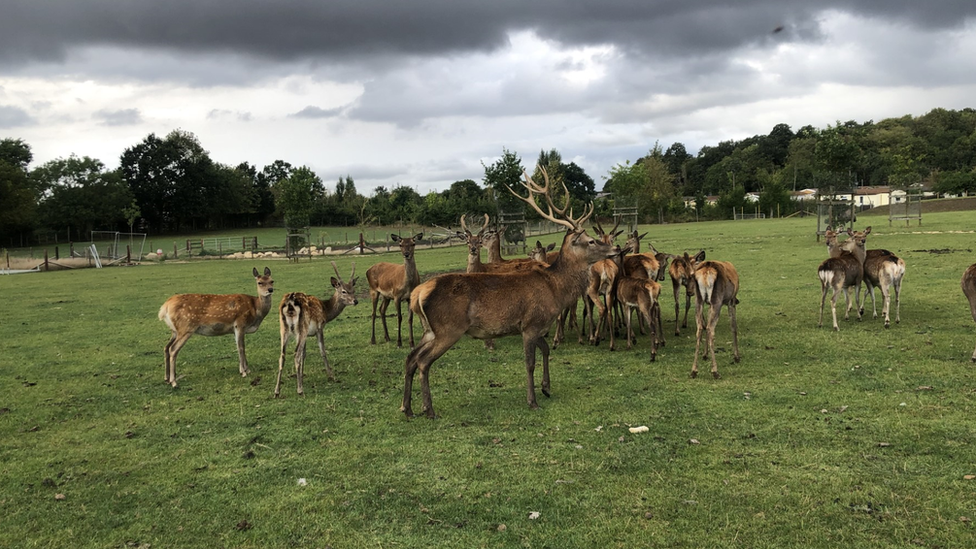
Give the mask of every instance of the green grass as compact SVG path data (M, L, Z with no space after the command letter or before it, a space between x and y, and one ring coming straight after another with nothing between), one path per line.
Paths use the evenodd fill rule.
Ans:
M816 268L827 252L814 238L815 219L724 222L645 227L657 249L670 252L706 250L708 257L732 261L741 275L739 317L742 363L732 364L728 317L723 312L717 338L722 379L690 378L694 328L669 339L653 364L645 335L631 351L565 344L552 352L552 398L541 397L540 410L527 409L520 337L501 339L491 354L476 340L464 339L432 366L431 383L438 420L405 419L399 411L406 349L369 344L370 310L364 274L371 262L398 260L394 255L336 258L344 277L355 259L361 300L326 328L327 348L339 381L329 383L314 348L309 348L304 399L296 396L294 376L287 379L280 400L271 399L279 346L275 317L246 340L252 376L239 377L233 338L193 337L178 356L179 388L163 384L162 350L169 333L155 315L167 296L180 292L253 292L252 267L271 266L278 294L296 290L328 295L329 262L212 261L0 277L0 546L9 547L635 547L969 547L976 515L976 475L974 367L969 363L976 335L958 280L971 262L976 212L927 214L922 227L889 226L879 217L867 245L895 250L907 263L900 322L888 330L871 318L841 322L840 332L816 328L820 296ZM464 248L419 250L416 261L423 274L463 267ZM662 293L664 324L673 327L673 303L668 281ZM628 426L648 425L649 433L630 434Z

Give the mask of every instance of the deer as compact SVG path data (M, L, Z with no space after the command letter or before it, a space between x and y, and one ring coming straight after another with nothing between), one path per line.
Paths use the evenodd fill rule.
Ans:
M836 312L836 303L839 292L843 291L846 303L845 320L848 319L852 305L857 306L856 312L859 321L861 318L860 287L864 277L864 247L851 246L852 249L844 249L843 245L838 245L835 237L833 246L829 248L830 257L821 263L818 269L818 276L821 282L822 294L818 327L822 327L823 314L828 288L832 289L831 304L831 309L833 320L833 330L839 331ZM850 288L855 288L855 299L853 304L850 298ZM852 230L848 229L848 235L853 236Z
M278 373L273 397L279 398L280 394L282 374L288 341L294 337L296 341L294 357L297 379L297 395L304 395L303 386L303 376L307 337L311 335L316 337L320 353L324 361L328 380L334 381L335 377L326 355L323 333L325 326L339 315L346 306L358 304L354 287L356 281L355 274L355 263L353 263L348 283L342 281L334 260L332 265L336 275L330 279L334 292L329 301L324 301L314 296L299 292L293 292L285 295L279 305L279 321L281 342Z
M883 308L884 328L890 328L890 313L891 289L894 288L896 305L896 315L895 322L900 324L900 300L901 284L906 270L904 261L890 251L882 249L866 250L866 240L872 229L869 225L863 232L853 231L851 237L841 246L852 251L854 246L861 249L857 256L863 255L863 278L866 288L866 293L871 295L874 319L878 318L874 288L880 288L883 300ZM866 297L862 302L861 314Z
M633 333L631 325L632 309L636 308L648 325L651 339L651 352L650 361L655 362L658 347L665 344L663 336L659 299L661 286L658 282L646 278L626 276L618 276L614 298L616 302L622 305L627 337L627 350L631 349Z
M552 263L558 255L559 251L554 251L555 243L551 243L545 247L540 241L537 241L535 247L529 250L529 258L539 262L548 265Z
M624 258L623 268L625 276L645 276L651 279L660 281L663 280L663 272L661 268L661 262L658 258L660 254L651 245L651 252L643 253L640 252L640 242L648 233L639 234L636 229L632 234L628 235L628 239L625 244L625 248L630 248L633 252Z
M610 333L610 350L614 351L615 347L613 316L613 294L617 278L621 270L620 253L616 252L614 259L603 259L590 266L589 281L583 296L583 314L584 320L579 327L579 343L583 343L583 332L588 329L588 340L591 345L598 345L600 340L603 327L606 323ZM614 238L623 231L617 232L618 223L607 233L598 221L592 228L600 241L612 246ZM595 322L594 307L596 307L599 317L599 321ZM585 322L589 316L589 324ZM576 309L575 303L571 308Z
M245 378L249 372L245 351L245 334L255 333L271 309L271 296L274 284L269 267L265 267L263 276L254 267L253 272L257 287L257 296L242 294L177 294L167 299L158 311L158 318L168 326L172 334L164 349L165 382L177 388L176 361L178 353L192 335L217 336L234 333L239 357L239 373Z
M733 363L740 363L737 329L736 307L739 302L737 295L739 288L739 276L733 264L725 261L705 260L705 254L701 252L690 258L686 252L682 258L690 264L694 273L696 300L696 346L691 375L695 379L698 373L698 363L703 334L707 337L705 352L710 354L712 375L714 379L720 379L715 356L715 331L722 306L726 305L728 309L733 340ZM704 314L705 304L709 309L707 323Z
M560 208L553 201L548 173L540 168L545 184L539 185L523 170L528 197L509 189L512 194L528 204L545 219L566 227L560 254L549 267L509 273L450 273L437 276L419 285L411 295L410 307L420 319L424 333L418 345L407 356L404 369L404 395L400 410L408 417L413 417L411 394L414 376L419 369L424 414L429 418L435 418L429 383L429 372L432 364L446 352L465 334L480 340L518 334L522 336L527 382L526 393L529 409L538 409L534 383L537 350L541 351L543 371L541 388L544 395L550 396L549 347L545 339L554 318L581 296L585 288L590 265L613 254L612 248L586 234L583 224L593 213L593 203L586 206L581 217L574 218L569 206L570 195L564 184L565 201ZM536 202L539 195L546 200L546 211Z
M460 221L463 232L457 230L456 237L465 241L468 248L467 273L482 272L507 272L546 266L532 257L519 260L506 261L499 263L482 263L480 251L485 242L494 231L487 232L489 221L489 215L484 213L484 224L477 233L473 233L468 229L465 216L461 217Z
M976 322L976 263L966 268L961 280L961 288L969 303L972 317ZM976 350L975 348L971 358L972 362L976 363Z
M672 284L675 307L675 328L674 332L675 336L680 336L680 328L687 328L687 319L692 297L695 295L695 285L694 272L692 268L691 263L685 260L684 256L670 255L671 262L668 271ZM685 289L685 310L683 320L680 316L680 289L683 285ZM699 262L704 261L705 251L701 251L692 258ZM679 329L679 318L681 322Z
M421 241L425 233L421 232L412 237L402 238L394 233L390 235L391 239L398 244L404 260L404 264L397 264L382 262L373 265L366 272L372 306L372 331L370 343L376 345L375 329L377 304L381 298L380 312L385 340L390 342L386 313L389 304L392 299L397 315L397 348L402 347L402 322L401 301L409 301L410 292L420 283L420 278L416 265L414 252L417 241ZM410 346L414 347L413 312L408 310L408 318Z

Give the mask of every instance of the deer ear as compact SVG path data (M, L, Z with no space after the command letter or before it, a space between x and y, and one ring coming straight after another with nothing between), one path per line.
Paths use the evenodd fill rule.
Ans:
M546 248L547 251L551 251L555 248L556 244L554 243L550 243Z
M638 237L638 240L643 239L648 233L646 232L642 234ZM636 231L635 232L636 234Z
M266 267L265 267L264 271L264 275L267 276L271 276L271 272L270 268Z
M398 242L402 239L401 238L400 236L395 234L391 234L390 237L394 242Z
M341 284L339 280L335 277L331 277L331 283L333 287L338 289L339 288Z
M257 278L260 276L259 273L256 268L253 268L253 275L256 279Z
M423 239L424 235L424 233L422 232L415 235L413 239L416 241L419 241Z
M463 233L459 231L458 231L456 233L456 237L460 239L465 239L470 238L471 234L468 230Z
M866 235L871 233L871 226L869 226L864 230L864 234Z
M705 260L706 255L704 250L702 250L696 254L694 258L696 262L700 262Z

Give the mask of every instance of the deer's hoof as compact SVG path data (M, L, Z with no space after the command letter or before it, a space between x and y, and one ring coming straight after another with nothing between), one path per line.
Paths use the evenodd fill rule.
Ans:
M691 378L693 379L697 378L698 372L696 371L692 371L690 375Z
M541 392L544 393L542 394L548 398L551 398L550 390L547 388L543 388ZM538 407L537 404L536 407Z
M720 374L716 371L717 372L712 372L713 378L716 379L720 379Z

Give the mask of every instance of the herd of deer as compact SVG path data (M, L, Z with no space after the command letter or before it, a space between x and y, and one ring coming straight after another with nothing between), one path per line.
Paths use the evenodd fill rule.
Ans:
M549 397L549 345L545 339L555 323L554 348L563 340L565 322L576 314L580 297L584 302L579 341L598 344L606 330L613 350L615 328L626 329L628 350L632 347L631 317L636 308L640 323L646 324L651 342L651 362L664 342L659 297L666 271L672 280L675 306L675 336L686 326L691 297L695 296L696 344L691 375L697 377L699 356L710 355L712 376L719 377L715 355L715 330L722 306L728 307L733 341L733 361L739 362L736 310L739 281L735 267L726 261L705 260L705 253L675 255L638 251L644 234L630 233L623 249L612 241L623 232L595 225L596 239L586 234L584 225L594 212L591 204L576 218L569 206L568 190L560 207L553 201L548 176L543 169L544 185L539 185L525 173L526 197L508 189L544 218L567 228L558 252L537 243L529 258L504 260L501 256L498 233L489 229L489 216L474 233L463 216L458 234L468 245L467 272L441 274L421 283L413 250L424 233L407 238L391 235L400 248L404 263L377 263L366 271L372 305L372 345L376 343L375 328L378 304L386 342L391 341L386 320L387 306L393 300L397 318L397 347L401 347L402 301L407 301L410 351L405 362L402 413L413 417L411 401L414 376L419 371L423 413L435 418L428 379L431 365L465 334L490 344L496 337L522 335L527 381L528 407L537 408L534 379L537 349L542 354L542 393ZM173 334L164 351L166 382L177 387L175 364L178 352L193 334L212 336L235 334L241 376L248 374L243 335L255 332L271 309L274 284L268 267L262 274L253 269L258 295L177 294L167 299L158 312ZM874 304L874 287L882 289L884 326L889 327L890 288L895 292L895 321L900 322L900 294L905 262L887 250L865 250L870 227L859 233L847 229L848 239L838 243L838 233L827 227L826 239L830 257L817 268L822 287L820 326L828 288L833 290L831 305L834 330L838 329L836 310L837 294L843 290L847 302L846 319L851 309L850 288L854 288L857 313L861 318L860 283L865 282ZM349 279L344 283L334 262L333 295L328 301L300 292L287 293L278 305L281 343L275 397L279 397L288 341L296 339L294 358L298 394L303 394L303 371L307 336L316 336L329 379L335 379L324 348L323 328L348 306L356 304L354 263ZM967 268L961 284L976 322L976 267ZM424 332L415 346L412 316L419 316ZM679 327L681 287L686 295L684 318ZM488 248L488 263L481 262L481 247ZM544 198L545 210L536 199Z

